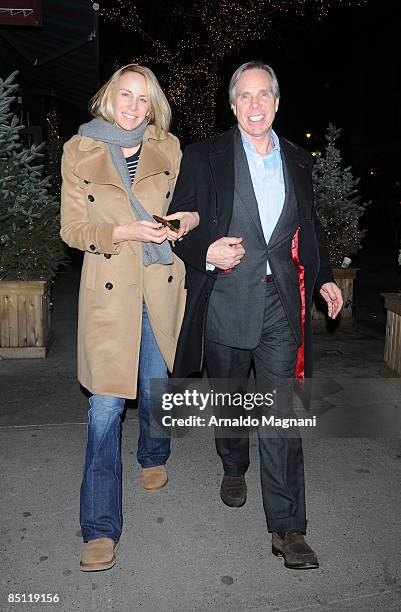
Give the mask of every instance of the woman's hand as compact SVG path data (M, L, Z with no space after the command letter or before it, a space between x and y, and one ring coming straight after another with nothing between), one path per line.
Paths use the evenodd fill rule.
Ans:
M199 225L200 219L198 212L178 212L173 214L162 217L168 221L179 219L180 223L179 231L175 232L167 228L167 238L170 240L175 241L181 238L181 237L197 227Z
M152 242L160 244L167 238L167 229L160 223L143 220L120 226L116 226L113 231L112 237L113 243L117 243L125 241L129 241Z

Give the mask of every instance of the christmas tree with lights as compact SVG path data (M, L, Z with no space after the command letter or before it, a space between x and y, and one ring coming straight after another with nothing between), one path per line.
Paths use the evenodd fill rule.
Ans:
M11 111L18 85L15 81L17 70L4 80L0 78L0 280L48 280L53 277L60 263L65 257L61 240L59 236L59 202L50 192L50 183L49 176L44 175L43 167L40 163L44 144L25 147L21 139L21 130L25 127L19 124L19 118Z
M327 245L331 262L334 267L341 267L345 258L358 252L361 247L360 243L365 232L359 228L359 219L363 214L368 203L362 203L358 188L359 178L354 178L351 171L351 167L344 167L340 151L336 146L342 130L329 123L325 138L327 142L324 155L318 157L314 167L313 174L314 191L317 214L325 230Z

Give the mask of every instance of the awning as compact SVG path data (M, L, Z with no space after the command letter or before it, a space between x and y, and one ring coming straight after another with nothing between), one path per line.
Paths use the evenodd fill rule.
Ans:
M2 25L6 13L0 13L0 75L4 78L15 69L21 71L17 81L25 88L43 93L51 93L60 99L80 108L86 107L89 99L97 89L98 83L98 30L97 26L98 12L88 0L43 0L43 27L27 28L23 26L10 27ZM40 2L31 0L10 0L7 4L13 6L15 10L39 7ZM6 1L1 1L0 9L7 9ZM29 18L20 14L19 19ZM10 14L10 20L18 17Z

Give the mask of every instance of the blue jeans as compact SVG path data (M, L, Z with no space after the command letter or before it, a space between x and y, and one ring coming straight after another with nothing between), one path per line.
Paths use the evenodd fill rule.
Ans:
M118 397L94 395L89 398L88 427L86 457L80 497L80 522L84 541L107 537L117 541L121 535L123 519L122 513L121 458L121 416L123 412L125 400ZM139 421L140 433L138 443L137 458L142 467L152 467L165 464L170 454L170 439L163 431L160 437L155 437L155 426L152 422L150 394L150 382L152 378L163 379L167 378L167 368L157 344L149 321L145 304L143 304L141 340L138 377L139 389Z

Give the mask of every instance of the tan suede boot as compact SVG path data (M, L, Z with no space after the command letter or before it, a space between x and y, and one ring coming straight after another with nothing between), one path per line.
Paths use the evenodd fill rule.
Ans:
M143 488L148 491L156 491L161 489L167 484L168 480L166 470L164 465L160 465L155 467L145 468L142 469L142 480Z
M97 571L106 570L112 568L116 561L115 553L116 553L118 547L118 543L109 538L101 538L92 540L84 544L84 547L81 555L80 566L81 571Z

